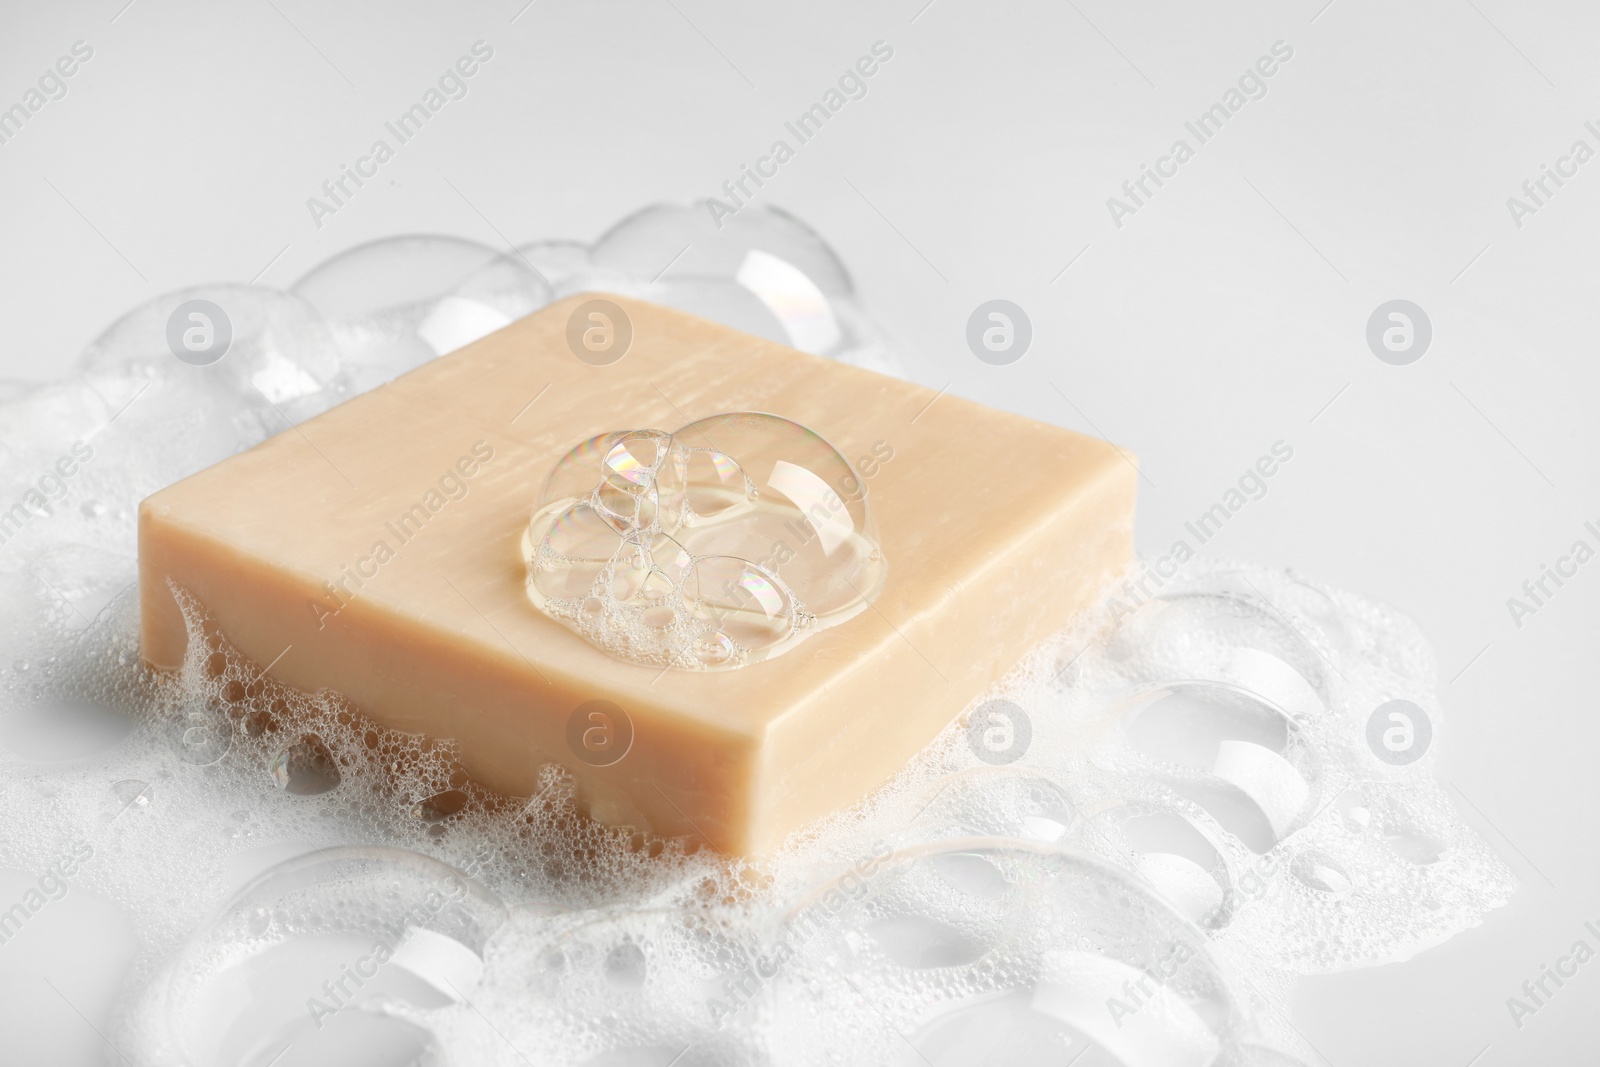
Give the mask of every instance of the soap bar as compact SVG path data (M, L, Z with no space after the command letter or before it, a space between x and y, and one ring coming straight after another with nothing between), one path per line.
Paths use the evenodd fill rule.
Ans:
M142 656L157 669L181 666L188 634L170 582L194 595L232 644L283 683L306 690L333 688L371 718L394 729L455 741L468 774L514 797L532 794L547 763L566 766L594 818L661 834L694 836L729 854L763 854L804 824L854 802L882 784L1042 639L1070 623L1130 560L1136 472L1130 458L1108 443L869 371L831 362L676 311L619 296L586 294L565 299L161 491L142 502L139 521ZM855 466L875 514L888 577L870 608L776 658L729 671L664 670L617 660L536 609L527 597L521 539L547 474L576 443L615 427L670 429L734 410L771 412L815 430ZM622 358L596 359L584 346L587 322L598 323ZM593 300L610 301L608 318L589 319Z

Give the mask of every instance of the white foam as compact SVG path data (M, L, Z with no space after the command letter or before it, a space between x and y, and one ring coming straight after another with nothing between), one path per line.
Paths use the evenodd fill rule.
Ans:
M596 246L530 245L522 259L435 238L359 250L317 270L296 295L230 286L189 291L133 311L93 346L75 379L36 389L0 388L0 515L15 514L0 553L0 695L9 727L0 733L0 862L35 874L72 865L68 881L111 897L131 913L140 946L108 1035L131 1062L348 1062L353 1049L394 1062L654 1064L1068 1062L1091 1042L1148 1056L1233 1055L1241 1062L1287 1062L1297 1046L1285 1012L1295 976L1398 959L1478 922L1513 889L1508 869L1460 819L1432 776L1433 753L1399 764L1368 748L1366 717L1388 699L1412 700L1444 737L1430 651L1410 621L1358 597L1257 567L1196 568L1137 610L1115 599L1031 655L987 700L1011 701L1007 745L1026 735L1025 751L996 754L957 722L881 791L794 836L775 856L746 862L586 819L562 771L548 767L535 798L500 798L465 778L449 745L377 729L334 695L288 691L236 654L180 589L193 639L181 673L155 678L137 664L134 511L140 497L430 357L438 344L602 281L648 294L656 249L679 250L681 209L663 209L626 222ZM841 331L826 354L871 365L886 362L825 247L791 219L750 209L736 244L695 265L694 299L740 305L741 265L752 248L805 269ZM234 348L213 368L182 365L164 348L165 317L181 298L213 299L233 317ZM98 708L127 717L64 759L36 736L44 714L93 718ZM371 285L375 269L405 302L388 307ZM820 320L809 288L802 336ZM81 440L93 455L57 468Z

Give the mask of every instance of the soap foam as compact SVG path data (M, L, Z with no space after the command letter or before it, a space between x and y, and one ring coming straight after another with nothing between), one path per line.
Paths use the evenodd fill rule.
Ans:
M553 468L522 542L529 598L539 609L616 658L650 666L694 670L733 669L781 655L813 633L848 620L867 608L887 577L863 479L833 446L809 429L779 416L757 412L735 412L703 418L671 434L656 430L624 430L597 435L572 448Z
M130 912L140 946L107 1036L133 1064L315 1062L641 1064L1082 1062L1291 1064L1308 1057L1285 1013L1296 976L1401 959L1478 922L1514 888L1508 869L1460 819L1432 776L1433 748L1411 761L1369 741L1373 711L1400 699L1445 740L1430 651L1412 623L1388 609L1289 574L1244 566L1194 567L1140 604L1115 595L1027 659L877 793L801 831L764 860L727 860L698 845L591 821L569 775L551 765L533 798L499 797L464 776L452 746L379 728L334 694L291 691L237 653L186 590L175 589L192 638L182 670L163 677L138 665L133 517L140 497L563 294L599 286L685 306L864 365L893 369L830 251L788 216L749 208L715 244L691 209L652 208L593 245L534 244L510 256L454 239L404 238L345 253L286 292L230 286L193 289L133 311L91 347L74 378L34 389L0 383L0 598L0 742L0 863L34 873L87 852L71 879ZM165 347L165 318L182 299L211 299L233 319L233 348L211 368L180 364ZM126 716L90 750L47 764L25 742L28 723L99 708ZM666 288L646 282L688 237L704 241ZM798 308L805 325L790 339L781 314Z

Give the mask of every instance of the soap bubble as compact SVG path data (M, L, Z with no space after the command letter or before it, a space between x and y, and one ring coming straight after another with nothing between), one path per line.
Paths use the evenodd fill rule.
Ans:
M1123 623L1109 653L1127 664L1123 667L1131 679L1211 680L1246 689L1275 704L1291 717L1313 717L1323 713L1335 672L1286 614L1242 583L1221 581L1182 586L1146 603Z
M572 241L546 241L523 244L513 252L517 258L547 280L553 291L553 298L564 297L587 288L604 289L609 287L600 283L588 244Z
M803 426L778 416L742 411L699 420L670 435L658 430L625 430L598 435L572 448L551 470L524 539L530 597L537 606L596 645L624 659L657 666L713 669L738 666L782 653L812 631L844 622L866 608L887 575L863 481L834 447Z
M547 304L553 296L548 283L527 260L468 240L438 236L408 236L380 240L346 251L313 269L294 284L291 291L314 307L331 324L353 392L361 392L495 331Z
M1071 841L1094 853L1125 864L1190 921L1204 929L1218 929L1228 924L1239 895L1236 872L1224 845L1217 838L1218 825L1197 815L1175 796L1165 805L1156 797L1111 804L1100 808L1077 832Z
M760 561L785 581L808 611L826 625L859 612L877 594L885 575L865 482L833 446L803 426L778 416L744 412L714 416L688 424L673 436L685 453L686 473L682 512L665 527L692 555L722 555ZM775 558L774 545L786 546L787 558Z
M168 728L168 740L173 752L185 763L203 766L215 765L226 756L232 746L234 738L234 727L226 708L207 702L192 702Z
M1398 700L1402 707L1431 708L1432 661L1413 625L1393 612L1287 574L1231 565L1178 577L1130 615L1118 605L1106 636L1062 643L1051 658L1051 685L1063 685L1078 719L1063 729L1091 737L1086 763L1072 762L1075 801L1089 816L1068 840L1133 870L1191 919L1291 973L1306 973L1406 957L1463 914L1509 893L1509 875L1480 840L1465 834L1448 798L1415 767L1372 759L1373 708ZM1159 815L1168 844L1140 844L1135 810ZM1410 723L1383 714L1381 728L1395 732L1387 747L1406 750Z
M207 366L223 358L231 347L232 333L231 319L224 308L209 300L192 298L180 304L170 313L167 325L167 338L169 350L180 361L198 366Z
M671 270L685 277L736 278L751 248L780 257L806 276L819 291L829 296L844 296L854 291L851 279L841 261L813 230L783 210L755 205L718 224L708 210L708 201L687 205L660 204L642 209L618 223L594 243L591 254L595 265L635 277L651 277L677 258Z
M645 209L618 224L595 243L590 254L599 288L609 288L693 313L810 353L893 373L896 365L891 354L855 303L853 282L836 255L810 228L782 210L753 205L717 223L704 201L689 205L658 205Z
M812 893L790 913L777 943L792 950L797 963L783 972L776 1023L780 1036L806 1041L850 1062L968 1064L1061 1064L1085 1056L1084 1062L1205 1065L1221 1061L1236 1047L1245 1023L1233 993L1196 929L1121 871L1069 849L994 838L970 838L875 855Z
M432 1040L418 1022L423 1013L466 1003L481 980L488 941L506 920L504 905L460 871L420 854L384 847L338 847L319 850L275 866L241 889L185 948L171 968L166 995L169 1027L177 1050L193 1067L274 1061L282 1067L335 1061L361 1053L363 1062L404 1064L432 1050Z
M1111 769L1126 770L1130 752L1140 772L1163 780L1169 788L1205 808L1227 829L1257 853L1263 853L1303 823L1320 797L1322 781L1318 757L1298 726L1276 706L1240 689L1208 682L1185 682L1134 690L1121 703L1116 745L1103 746L1100 757Z
M555 934L533 939L526 953L534 965L518 972L514 1001L531 1006L551 1063L587 1067L752 1067L773 1062L741 1023L760 1018L768 979L748 939L718 917L679 909L643 908L605 914L571 925Z
M315 795L331 791L339 785L341 776L335 759L321 739L313 734L308 734L279 750L269 764L269 771L276 786L286 792L297 795Z
M115 410L106 398L81 379L68 379L32 388L5 405L5 418L0 420L0 487L7 502L20 499L25 492L36 487L41 476L51 472L58 457L69 452L72 441L87 437L106 423Z
M306 273L291 288L329 320L347 322L374 318L396 309L428 303L460 290L474 294L485 304L498 307L503 314L511 314L540 289L527 287L527 280L503 269L519 258L464 238L428 235L411 235L376 240L339 253ZM538 280L531 268L523 267L535 286Z
M1303 883L1312 888L1333 896L1339 896L1349 891L1353 885L1350 873L1338 859L1318 850L1308 850L1297 854L1291 864L1291 873Z
M469 797L463 790L451 789L430 795L415 803L410 809L413 817L425 823L441 823L465 810L469 802Z
M257 411L275 406L291 420L324 409L337 399L328 392L341 370L329 333L314 309L296 297L268 289L238 285L197 287L158 297L120 319L91 345L82 364L88 380L117 408L130 402L147 383L161 389L229 397L233 407ZM232 335L227 352L212 365L196 366L174 359L167 334L173 310L197 302L210 303L226 312ZM277 433L285 427L281 418L267 423L268 432ZM142 415L140 409L129 407L129 416Z
M917 806L917 814L912 822L911 835L918 839L991 836L1052 843L1061 842L1082 818L1067 789L1048 775L1034 769L1004 766L970 768L942 777L931 784Z

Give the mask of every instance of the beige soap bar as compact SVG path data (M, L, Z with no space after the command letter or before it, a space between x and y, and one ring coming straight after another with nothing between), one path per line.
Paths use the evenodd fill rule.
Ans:
M634 334L624 358L605 366L578 359L568 345L569 317L589 296L571 297L161 491L142 504L139 526L143 657L162 669L181 664L187 634L168 579L196 594L234 645L292 687L335 689L390 728L456 740L469 774L510 795L529 795L548 760L568 767L595 817L674 835L697 835L730 854L762 853L807 822L853 802L880 785L1040 640L1070 622L1130 558L1136 475L1130 460L1107 443L867 371L824 360L669 309L620 297ZM699 418L737 410L771 411L816 430L858 468L875 512L889 577L872 608L769 661L725 672L664 671L615 660L535 609L527 598L520 539L548 471L573 444L609 429L675 429ZM632 724L632 743L616 761L615 733L596 735L601 759L568 739L582 736L595 700L617 706Z

